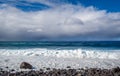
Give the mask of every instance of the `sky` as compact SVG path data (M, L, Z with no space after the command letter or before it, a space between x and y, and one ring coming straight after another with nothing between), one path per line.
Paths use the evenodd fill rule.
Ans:
M120 9L119 4L120 6L120 0L0 0L0 41L110 41L110 40L114 41L120 40Z

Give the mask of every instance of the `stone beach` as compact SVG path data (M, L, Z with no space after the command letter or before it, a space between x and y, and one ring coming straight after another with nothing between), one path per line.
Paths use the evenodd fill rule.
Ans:
M22 62L20 66L21 69L23 69L27 71L16 71L13 69L12 69L8 71L6 71L1 68L0 69L0 76L120 76L120 67L113 68L109 69L93 68L88 68L84 69L86 68L82 69L84 68L74 69L70 67L72 66L67 66L66 69L60 69L52 68L48 68L44 67L44 69L42 69L36 70L32 69L32 65L26 62ZM29 71L26 70L27 69L29 69ZM21 67L22 65L22 68Z

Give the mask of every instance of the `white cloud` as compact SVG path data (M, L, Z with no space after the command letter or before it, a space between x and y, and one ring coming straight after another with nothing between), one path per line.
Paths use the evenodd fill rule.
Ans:
M36 2L44 4L50 6L50 7L54 7L66 4L68 1L69 0L25 0L29 2L34 2L32 3Z
M66 37L76 37L86 39L119 39L120 37L120 13L108 13L104 10L98 10L91 6L89 7L84 7L79 5L77 6L68 4L55 7L45 10L38 11L34 12L25 12L18 9L14 7L10 7L10 6L3 4L5 5L1 5L2 9L0 9L0 40L6 39L11 40L18 39L34 39L38 38L39 39L43 37L54 38L56 37L57 38L65 36Z

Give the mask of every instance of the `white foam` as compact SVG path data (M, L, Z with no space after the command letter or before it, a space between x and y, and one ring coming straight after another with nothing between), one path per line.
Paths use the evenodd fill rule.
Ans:
M9 56L13 56L17 55L22 56L42 56L51 57L66 58L85 58L90 59L88 58L95 59L93 58L104 59L120 59L120 51L119 50L115 51L115 50L110 52L108 51L102 51L94 50L92 51L80 49L70 50L57 50L47 49L36 48L32 49L0 49L0 55Z
M6 68L4 67L8 66L11 69L20 70L19 67L21 62L25 61L30 63L31 64L37 69L44 68L42 67L59 68L66 68L67 66L71 66L73 68L79 68L90 67L95 68L93 67L102 68L112 68L118 66L120 66L120 52L118 51L109 52L95 51L96 50L92 51L79 49L73 50L52 50L37 48L33 48L35 49L0 49L0 67ZM8 68L7 69L8 71Z

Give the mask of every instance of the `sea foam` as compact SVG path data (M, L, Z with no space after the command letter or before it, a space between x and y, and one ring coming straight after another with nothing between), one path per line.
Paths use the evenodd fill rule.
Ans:
M7 56L17 56L15 55L24 56L42 56L51 57L66 58L81 58L94 59L98 59L96 58L101 59L120 59L120 51L118 50L110 51L106 51L92 50L87 50L79 49L69 50L65 49L67 50L63 49L61 50L53 49L55 50L51 49L47 49L37 48L33 48L31 49L0 49L0 55Z

